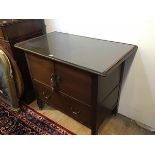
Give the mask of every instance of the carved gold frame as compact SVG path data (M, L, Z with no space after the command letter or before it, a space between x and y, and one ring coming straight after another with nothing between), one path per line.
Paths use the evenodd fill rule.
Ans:
M0 62L3 67L4 67L4 71L6 76L6 81L8 89L8 94L10 101L10 105L11 103L12 110L18 111L19 109L18 99L17 96L15 84L13 77L11 66L10 62L8 58L4 52L0 49Z

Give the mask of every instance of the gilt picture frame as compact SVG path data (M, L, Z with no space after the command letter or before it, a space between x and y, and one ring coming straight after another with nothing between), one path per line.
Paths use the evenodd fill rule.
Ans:
M11 65L9 60L7 56L4 51L0 49L0 97L7 101L11 106L13 110L18 110L19 108L18 100L16 90L15 84L12 71Z

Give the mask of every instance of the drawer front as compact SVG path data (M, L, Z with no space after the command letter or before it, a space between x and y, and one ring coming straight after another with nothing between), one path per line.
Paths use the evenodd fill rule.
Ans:
M52 89L49 87L48 87L42 83L38 82L40 81L33 80L33 84L37 98L38 98L46 102L48 102L52 96L53 92L52 94Z
M63 94L56 92L58 93L54 93L53 97L51 99L50 104L55 107L59 109L61 111L65 113L70 116L76 120L89 127L90 127L91 123L91 108L88 106L84 106L86 105L81 104L78 102L65 96L66 95L61 95Z
M55 92L53 93L51 88L35 80L33 80L33 84L37 98L40 102L40 100L44 103L46 103L51 106L55 107L61 111L87 126L90 127L91 117L91 107L84 105L80 103L75 100L70 98L59 92Z
M34 55L32 55L28 54L27 57L29 68L29 69L31 73L32 79L35 79L39 81L48 86L52 85L51 84L51 74L52 74L54 70L53 63L41 57Z
M57 85L59 91L61 91L74 98L75 98L81 102L83 102L87 104L91 104L91 89L92 85L91 74L88 73L78 69L74 69L74 68L67 65L66 65L59 63L55 63L55 73L59 78L60 79Z

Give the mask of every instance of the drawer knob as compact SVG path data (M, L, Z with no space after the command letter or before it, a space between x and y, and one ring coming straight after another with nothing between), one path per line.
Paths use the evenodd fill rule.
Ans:
M72 107L70 107L71 110L74 115L79 115L80 113L80 111L73 110L75 109Z
M73 111L72 113L76 115L80 114L80 111L77 112Z
M42 95L44 98L44 99L49 100L49 98L50 98L52 94L47 92L46 94L43 90Z

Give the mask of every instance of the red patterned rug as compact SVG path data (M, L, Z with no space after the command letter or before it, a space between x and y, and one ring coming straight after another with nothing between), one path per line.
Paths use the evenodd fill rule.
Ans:
M0 134L3 135L71 135L75 134L46 117L40 114L29 107L25 105L21 105L21 111L19 112L13 112L8 104L4 103L5 102L0 101Z

